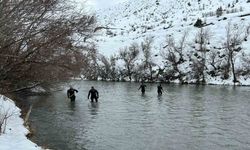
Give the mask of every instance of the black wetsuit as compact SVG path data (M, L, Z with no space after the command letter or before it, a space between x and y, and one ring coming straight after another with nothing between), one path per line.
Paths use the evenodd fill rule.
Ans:
M146 85L142 84L139 89L140 91L140 88L143 95L145 92Z
M71 101L75 101L76 95L75 97L75 92L78 92L78 90L71 88L67 91L67 95L69 99L70 97Z
M88 94L88 100L90 95L90 96L91 99L91 102L93 102L95 98L95 102L98 102L99 94L98 91L96 89L92 89L89 91L89 94ZM91 95L91 96L90 96Z
M160 84L157 88L157 91L159 95L162 95L162 91L163 89L161 85Z

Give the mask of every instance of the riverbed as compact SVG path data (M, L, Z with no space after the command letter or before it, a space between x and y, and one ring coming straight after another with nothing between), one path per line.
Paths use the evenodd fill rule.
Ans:
M179 85L163 84L164 92L162 96L157 96L157 83L147 84L146 92L143 96L138 89L140 85L139 83L115 82L76 81L71 83L78 91L75 102L70 102L66 96L66 88L62 91L55 92L49 96L34 96L27 99L34 106L30 118L30 122L35 132L32 140L38 144L56 150L157 150L225 150L250 149L250 144L249 140L250 134L250 103L249 99L250 87L214 86ZM92 85L99 91L100 98L98 103L91 103L87 98L88 91Z

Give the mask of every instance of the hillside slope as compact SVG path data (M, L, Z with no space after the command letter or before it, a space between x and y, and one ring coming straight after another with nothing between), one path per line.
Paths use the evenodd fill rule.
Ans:
M214 58L214 61L223 61L223 56L228 54L227 49L225 46L226 41L230 41L227 35L238 35L238 39L242 41L233 48L241 50L233 52L232 58L238 72L243 70L247 73L247 70L242 68L247 68L246 63L248 59L250 51L249 37L250 15L250 2L247 0L220 0L216 1L210 0L156 0L152 1L146 0L141 0L133 1L129 1L108 9L100 10L97 13L99 24L106 29L98 30L96 38L97 46L100 53L108 57L119 53L120 49L135 42L140 43L146 38L153 38L152 51L152 60L159 68L165 68L173 63L169 61L168 56L172 50L168 47L169 43L169 39L173 40L177 47L180 40L186 35L184 44L182 44L185 61L178 65L177 76L182 72L186 78L181 78L188 82L192 82L193 77L187 76L190 72L194 71L194 59L199 60L199 56L206 59L206 72L210 72L213 71L214 65L218 68L223 65L225 69L225 63L214 64L211 66L210 60L212 60L210 56L215 53L218 54L218 58ZM209 74L206 78L208 83L230 84L233 79L231 74L222 81L220 72L220 77ZM203 44L199 43L198 34L204 32L207 43ZM249 84L249 77L244 74L244 82L242 79L240 84ZM207 53L200 53L199 47L202 45ZM193 25L197 22L197 18L201 20L200 26L196 27ZM168 68L165 72L172 70ZM179 82L178 77L176 81L173 82ZM242 59L243 55L247 58Z

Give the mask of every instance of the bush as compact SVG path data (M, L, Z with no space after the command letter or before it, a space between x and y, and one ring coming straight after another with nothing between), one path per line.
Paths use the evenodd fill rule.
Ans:
M203 24L201 19L197 19L196 24L195 22L194 26L200 28L204 25Z
M222 7L219 7L216 11L216 13L217 17L221 16L223 13Z

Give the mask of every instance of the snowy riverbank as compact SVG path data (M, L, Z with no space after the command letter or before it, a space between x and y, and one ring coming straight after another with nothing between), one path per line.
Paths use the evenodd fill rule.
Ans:
M8 116L7 122L5 127L4 123L2 126L2 130L0 136L0 149L3 150L16 150L14 149L23 150L42 150L42 148L38 146L34 143L29 140L26 136L29 132L27 128L25 128L23 119L20 117L21 113L21 110L17 107L13 101L8 98L7 98L2 95L0 95L0 126L4 116Z

